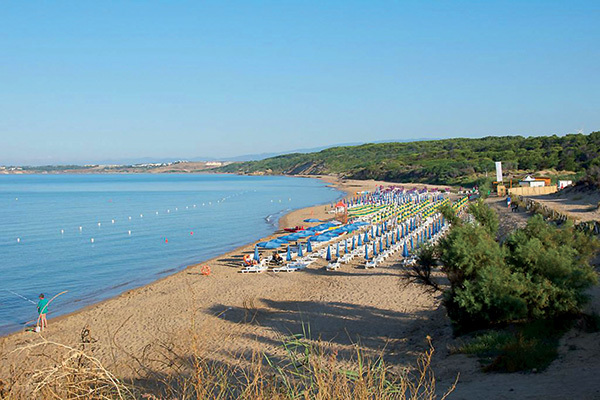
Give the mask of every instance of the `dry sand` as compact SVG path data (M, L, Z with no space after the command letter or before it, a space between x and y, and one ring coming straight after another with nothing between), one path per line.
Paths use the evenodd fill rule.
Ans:
M477 360L460 355L450 356L447 347L455 343L439 296L428 293L419 285L405 283L397 258L374 270L361 269L359 262L343 266L336 272L324 272L324 261L311 265L306 271L290 273L239 274L242 255L253 251L253 243L222 256L188 268L169 277L66 316L51 320L44 337L57 342L75 345L81 341L81 329L87 325L94 339L93 352L108 367L122 376L139 377L164 370L163 360L174 352L187 357L194 337L200 338L194 342L208 358L221 362L235 363L239 356L261 351L276 359L282 355L281 340L285 335L301 333L304 327L310 326L311 337L327 340L344 357L352 352L352 343L359 342L368 355L383 354L386 360L397 367L413 362L416 354L426 348L426 336L431 334L435 348L434 368L443 388L448 387L460 371L461 375L456 394L449 398L541 398L581 398L591 398L600 395L597 376L600 371L597 360L600 353L598 336L587 336L583 345L578 338L565 338L566 347L576 342L577 351L561 350L561 358L546 372L539 374L485 375L479 371ZM13 352L17 348L40 341L37 333L20 332L0 339L0 380L10 378L11 366L35 362L48 364L52 350ZM305 218L330 218L324 205L291 212L280 220L281 227L300 225ZM324 178L349 193L372 189L383 182L363 181L338 181L333 178ZM212 272L210 276L200 275L201 265L210 265Z

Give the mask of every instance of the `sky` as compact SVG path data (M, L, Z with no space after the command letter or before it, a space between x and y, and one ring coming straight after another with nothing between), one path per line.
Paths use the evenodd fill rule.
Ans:
M4 1L0 2L0 164L92 163L97 160L118 160L144 157L161 158L230 157L245 154L283 151L352 142L503 135L559 135L600 130L600 1L590 1L280 1Z

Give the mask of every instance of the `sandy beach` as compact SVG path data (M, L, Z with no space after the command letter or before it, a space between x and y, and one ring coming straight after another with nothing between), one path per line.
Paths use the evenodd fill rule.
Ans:
M52 319L43 337L51 341L76 346L82 343L82 329L89 329L92 353L108 368L122 377L150 380L169 370L164 361L171 355L188 356L191 348L199 349L208 359L224 363L240 363L240 357L260 352L274 359L282 356L281 339L287 335L300 333L309 326L311 339L322 339L338 351L341 359L352 356L354 343L359 343L367 356L381 355L396 368L413 363L418 353L427 348L426 336L431 336L436 350L433 367L443 390L461 373L457 392L449 398L560 398L559 394L576 393L581 398L593 398L592 394L600 393L600 386L594 378L600 370L599 362L582 372L576 357L599 355L597 336L578 337L567 337L561 349L566 355L555 362L548 371L541 374L486 375L479 371L477 360L461 355L450 356L448 348L454 343L451 327L439 295L426 292L422 286L405 282L398 258L392 258L380 268L364 270L358 260L334 272L324 271L325 261L319 261L304 271L291 273L238 274L243 255L251 253L255 245L251 243L221 256L190 267L153 283L62 317ZM59 350L52 346L26 348L41 341L40 334L20 332L0 338L0 380L8 381L16 366L49 364ZM331 218L326 206L321 205L294 211L281 218L280 227L302 225L305 218ZM350 194L364 190L373 190L376 185L391 185L385 182L340 180L330 177L321 178ZM556 384L542 384L569 378L571 373L581 377L577 387L559 389ZM210 277L199 273L203 265L211 266ZM578 351L568 351L570 340L577 342Z

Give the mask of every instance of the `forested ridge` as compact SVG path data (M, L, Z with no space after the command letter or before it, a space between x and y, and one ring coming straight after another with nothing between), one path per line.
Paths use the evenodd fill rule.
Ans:
M470 183L487 171L494 176L494 161L502 161L505 171L515 170L536 171L551 169L566 171L581 172L594 165L600 165L600 131L587 134L572 134L560 137L554 136L525 137L519 136L487 137L475 139L462 138L402 143L383 143L329 148L320 152L304 154L300 153L287 154L258 161L236 163L220 168L221 172L288 174L340 174L348 178L422 182L438 184Z

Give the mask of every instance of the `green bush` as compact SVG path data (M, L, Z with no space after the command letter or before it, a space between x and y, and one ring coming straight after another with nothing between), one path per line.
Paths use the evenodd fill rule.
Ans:
M480 199L475 202L470 204L469 209L469 213L491 234L496 235L498 228L499 224L498 217L495 211L493 210L484 203L482 199Z
M502 246L496 242L489 227L493 222L485 204L480 203L473 208L478 214L477 218L485 222L480 225L466 224L455 227L440 243L441 258L450 283L450 288L445 294L445 302L450 317L455 324L455 328L460 332L526 319L552 318L579 311L586 300L585 290L597 282L597 275L589 263L591 257L598 248L597 241L568 225L560 229L543 221L540 216L532 217L525 228L516 230Z

